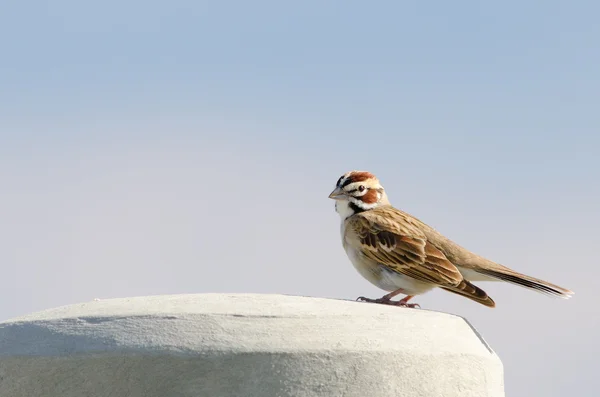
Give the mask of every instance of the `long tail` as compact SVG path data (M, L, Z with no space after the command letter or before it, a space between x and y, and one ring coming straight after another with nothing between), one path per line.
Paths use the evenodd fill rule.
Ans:
M546 281L522 274L505 267L501 267L500 269L486 269L480 268L476 270L479 273L494 278L514 284L542 293L551 296L567 299L574 295L574 292Z
M485 291L466 280L463 280L458 286L454 287L440 287L446 290L468 298L486 306L491 307L495 307L495 302L489 297Z

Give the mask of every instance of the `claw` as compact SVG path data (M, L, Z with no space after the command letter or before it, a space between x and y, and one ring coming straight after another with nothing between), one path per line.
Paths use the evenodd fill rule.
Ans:
M414 308L421 308L419 304L418 303L414 303L396 302L390 302L390 304L391 304L403 307Z
M384 299L383 298L373 299L367 298L363 296L361 296L356 299L358 301L372 303L379 303L384 304L392 301Z
M385 304L395 306L411 308L421 308L419 304L415 303L408 303L404 299L399 301L392 301L391 299L381 298L373 299L367 298L363 296L359 296L355 301L371 303Z

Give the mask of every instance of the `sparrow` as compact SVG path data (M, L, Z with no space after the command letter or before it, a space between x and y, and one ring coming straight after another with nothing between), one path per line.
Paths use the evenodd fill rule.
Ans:
M383 187L375 175L366 171L350 171L340 177L328 198L335 199L335 208L341 219L341 237L344 250L357 271L372 284L389 293L378 299L359 297L359 301L409 307L420 307L417 303L408 303L413 297L427 292L437 287L462 296L489 307L495 307L495 303L485 291L471 282L476 281L502 281L518 285L548 295L567 299L574 295L572 291L548 282L518 272L480 256L458 245L415 217L392 206ZM399 301L391 300L398 294L407 295Z

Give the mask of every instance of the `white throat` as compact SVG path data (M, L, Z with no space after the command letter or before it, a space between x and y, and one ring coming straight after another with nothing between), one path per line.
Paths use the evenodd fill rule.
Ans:
M335 203L335 207L336 211L340 216L342 222L346 220L346 219L351 216L355 214L354 210L350 207L350 202L347 200L337 200Z

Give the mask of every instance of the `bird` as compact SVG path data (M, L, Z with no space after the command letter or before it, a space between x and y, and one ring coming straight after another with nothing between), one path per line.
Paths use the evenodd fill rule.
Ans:
M551 296L568 299L574 292L546 281L523 274L478 255L459 245L415 217L391 205L385 190L376 176L370 172L353 170L345 173L338 179L335 188L328 196L335 201L335 208L341 219L341 233L342 245L348 257L358 273L372 284L388 293L377 299L358 297L359 301L420 309L419 303L408 303L411 299L437 287L470 299L487 307L495 308L495 302L486 292L472 282L481 281L503 281ZM400 293L406 296L401 300L391 300Z

